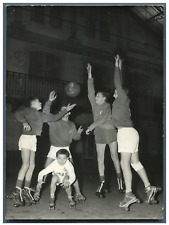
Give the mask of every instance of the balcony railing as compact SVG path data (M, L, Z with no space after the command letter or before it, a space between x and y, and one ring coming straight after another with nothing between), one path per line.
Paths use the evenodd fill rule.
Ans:
M69 81L58 80L49 78L30 76L27 74L19 73L15 72L7 71L6 82L6 90L7 96L12 97L25 98L29 96L37 96L42 98L46 98L51 90L55 90L61 99L63 99L66 97L65 88ZM160 97L151 96L138 93L136 97L138 104L138 110L140 115L145 116L162 116L163 114L163 99ZM85 99L85 105L87 102L87 93L85 93L86 98ZM83 85L80 85L82 90L84 88Z
M19 73L15 72L7 71L6 78L6 90L7 96L14 97L22 97L35 96L42 97L40 98L46 97L51 90L55 90L63 99L65 95L66 95L65 90L66 85L70 82L68 81L58 80L54 79L50 79L42 77L32 77L27 74Z

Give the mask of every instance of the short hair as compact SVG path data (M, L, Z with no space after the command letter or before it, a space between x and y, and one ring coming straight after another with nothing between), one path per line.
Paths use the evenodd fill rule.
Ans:
M62 154L67 156L68 159L70 155L69 152L65 149L61 149L56 152L56 156L57 158L59 154Z
M108 92L103 91L99 91L96 93L101 93L103 97L105 97L107 101L109 98L110 97Z
M40 99L36 96L32 96L28 98L27 98L24 105L27 107L31 107L31 102L35 100Z
M68 105L64 104L60 106L60 110L62 110L62 108L66 108L67 106Z

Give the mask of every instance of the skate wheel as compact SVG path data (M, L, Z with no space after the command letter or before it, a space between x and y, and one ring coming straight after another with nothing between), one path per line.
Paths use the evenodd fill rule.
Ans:
M39 201L40 197L39 195L34 194L34 196L33 196L35 200L35 201Z
M158 201L157 200L153 200L149 202L150 205L157 204L158 204Z
M83 204L85 203L85 200L81 200L80 203Z
M97 197L101 198L105 198L105 195L102 195L102 194Z
M125 210L128 211L130 210L129 207L126 207Z
M70 207L69 205L70 209L76 208L76 205L70 205Z
M141 203L140 199L137 199L136 201L137 203Z
M14 196L10 195L5 196L9 199L13 199L13 197Z
M32 204L33 203L27 202L25 202L25 206L31 206Z
M162 187L157 187L156 190L158 191L162 191Z
M53 205L49 205L49 210L55 210L55 206Z

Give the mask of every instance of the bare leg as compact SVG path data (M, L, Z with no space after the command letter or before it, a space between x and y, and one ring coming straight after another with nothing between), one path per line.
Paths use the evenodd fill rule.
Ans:
M141 166L140 169L136 170L136 171L140 177L144 184L145 188L151 185L150 184L150 183L145 170L143 166ZM140 163L139 159L139 155L138 152L136 152L132 154L131 160L131 164L136 164Z
M75 189L76 194L75 198L76 202L80 202L84 203L86 199L82 194L80 190L80 188L78 180L76 180L73 184L74 189ZM71 158L69 159L72 164L73 164L73 159Z
M131 157L131 153L129 153L121 152L121 166L123 173L125 183L126 189L126 193L129 192L133 191L132 190L132 174L130 165Z
M59 183L59 177L57 175L53 175L51 182L50 189L50 198L49 209L51 210L55 209L55 197L56 185L58 181Z
M104 172L105 168L104 164L104 160L105 148L106 144L96 144L97 158L98 163L98 167L100 179L101 183L103 181L105 181L105 177Z
M124 184L121 171L120 163L118 154L117 149L117 142L112 142L114 143L109 144L110 151L112 160L114 164L114 165L116 171L117 179L118 188L119 192L123 193L124 191Z
M112 160L114 164L115 169L117 174L121 174L121 171L119 159L117 149L117 142L112 142L114 143L110 143L109 146Z
M75 206L76 204L74 200L73 201L72 191L72 187L71 186L65 189L66 191L69 202L69 207L71 208Z
M27 172L28 168L29 168L30 158L31 150L27 149L22 149L21 151L22 165L19 171L17 179L16 186L22 188L23 181Z
M33 173L35 166L35 152L34 151L30 151L29 166L29 167L26 173L25 181L25 185L26 187L30 187L30 185Z

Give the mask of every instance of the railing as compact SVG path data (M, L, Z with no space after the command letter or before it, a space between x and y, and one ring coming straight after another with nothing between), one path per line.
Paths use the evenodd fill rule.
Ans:
M6 80L6 90L7 96L21 96L25 98L25 97L29 96L33 96L46 97L51 90L55 90L62 98L66 95L65 90L64 92L66 85L70 82L66 81L58 80L54 79L50 79L41 77L32 77L27 74L19 73L15 72L7 71Z

